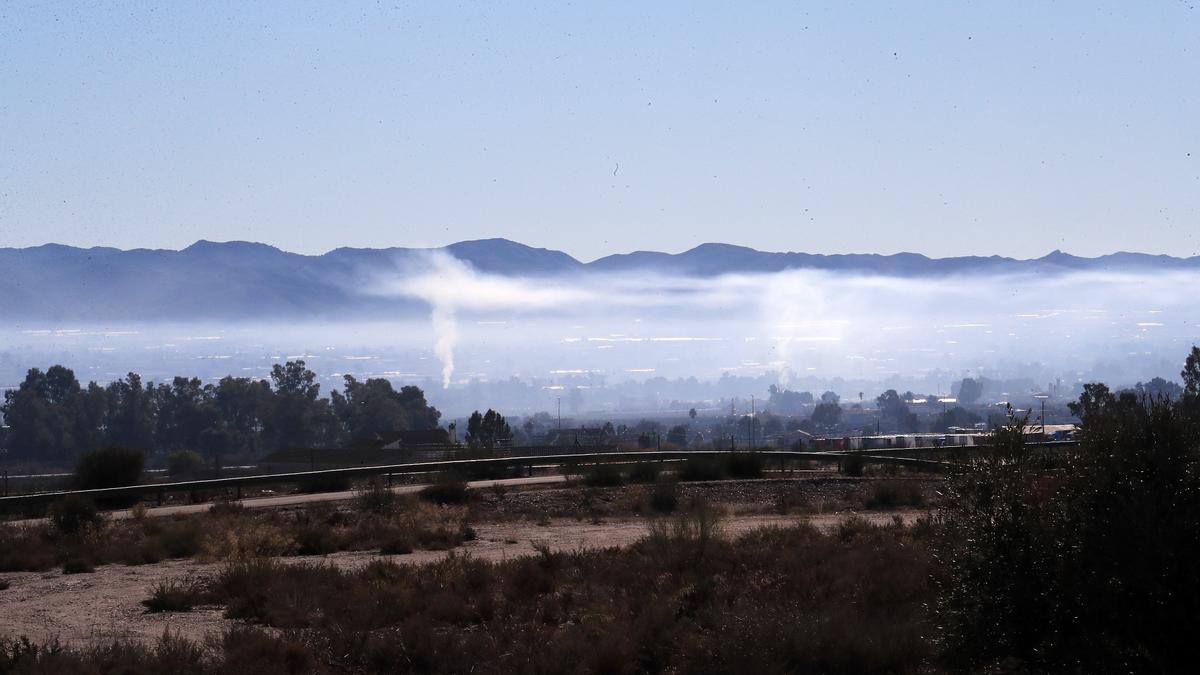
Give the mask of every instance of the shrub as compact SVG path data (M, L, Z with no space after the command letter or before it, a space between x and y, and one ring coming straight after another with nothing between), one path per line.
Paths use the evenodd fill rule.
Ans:
M376 483L371 483L368 488L358 493L355 502L355 507L358 512L366 514L383 515L388 515L392 513L398 501L398 497L396 493Z
M1186 672L1195 666L1195 608L1200 605L1200 580L1194 572L1200 565L1200 434L1188 405L1110 395L1101 385L1087 385L1079 403L1083 427L1081 445L1060 455L1024 447L1024 418L993 432L990 455L950 478L941 505L942 524L936 537L937 622L950 664L957 670L984 668L1008 659L1036 672Z
M341 474L322 474L305 478L299 485L300 492L308 494L332 492L340 492L349 491L352 486L350 479L346 476Z
M219 518L232 517L239 517L248 515L249 511L244 505L239 502L219 502L212 505L206 513L210 516Z
M169 454L167 458L167 471L170 476L181 476L196 475L201 473L205 470L206 466L204 459L200 454L189 450L179 450Z
M662 471L662 464L659 462L638 462L629 470L629 481L635 483L655 483Z
M620 470L616 465L605 463L597 463L589 466L585 469L582 479L583 484L589 487L617 487L625 484L625 479Z
M229 673L295 674L326 672L317 666L312 653L302 644L281 636L272 635L262 630L250 627L234 626L223 635L220 641L223 671Z
M436 482L422 489L418 494L421 499L438 504L459 504L468 500L469 492L466 482L447 478L441 478Z
M296 551L300 556L319 555L324 555L342 550L342 543L335 528L325 524L318 523L300 526L292 535L296 545Z
M672 517L653 521L644 544L654 557L669 568L681 569L698 564L705 557L714 541L724 535L723 521L724 515L720 509L703 499L693 499L685 510Z
M55 548L50 540L50 527L13 527L0 525L0 572L11 571L42 571L50 569L56 565L57 559Z
M675 480L665 477L660 477L655 483L649 499L650 508L654 511L660 513L671 513L675 511L678 505L678 486Z
M81 558L71 558L64 563L62 572L67 575L85 573L93 573L95 570L91 563Z
M913 481L897 480L880 480L871 484L869 493L865 500L866 508L887 509L909 506L920 506L923 502L923 497L920 486Z
M148 613L172 612L187 612L203 601L205 591L203 582L195 579L169 580L158 583L152 592L151 596L140 603L145 606Z
M724 464L718 457L711 456L707 457L696 457L690 458L681 463L678 472L679 479L685 481L705 481L718 480L724 477Z
M199 520L192 518L188 518L178 522L162 524L153 535L146 538L159 546L166 557L171 559L188 558L195 555L200 551L203 540L203 532Z
M726 457L726 470L730 477L743 479L761 478L765 462L762 456L757 453L734 453Z
M380 552L383 555L404 555L412 553L414 549L414 544L411 535L407 532L395 531L381 541Z
M62 500L54 503L50 508L49 519L53 526L62 533L70 535L75 534L86 528L98 525L103 520L95 505L90 499L77 495L72 494L67 496Z
M138 484L141 479L145 456L141 452L115 445L81 455L75 467L75 484L78 489L94 489L129 486Z
M280 527L272 523L249 519L213 520L208 536L204 539L200 553L203 559L214 561L241 561L264 557L284 555L293 549L293 539Z
M861 454L854 452L843 455L840 464L840 468L841 472L849 476L862 476L864 467L864 459Z

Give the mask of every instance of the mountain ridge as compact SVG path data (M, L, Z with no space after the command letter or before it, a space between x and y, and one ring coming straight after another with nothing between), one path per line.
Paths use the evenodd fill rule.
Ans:
M419 301L373 297L357 290L372 272L396 273L399 262L436 251L444 252L485 273L506 276L539 276L650 272L662 275L701 277L801 269L907 277L929 277L974 274L1050 274L1085 271L1126 272L1200 269L1200 256L1185 258L1123 251L1087 259L1057 250L1039 258L1021 259L993 255L932 258L918 253L874 254L823 254L761 251L748 247L709 242L679 253L635 251L583 262L564 252L499 238L460 241L440 248L337 248L319 255L300 254L252 241L215 242L202 239L182 249L79 247L53 243L23 248L0 248L0 315L12 321L30 318L69 320L233 319L278 316L330 317L377 312L405 312L424 307Z

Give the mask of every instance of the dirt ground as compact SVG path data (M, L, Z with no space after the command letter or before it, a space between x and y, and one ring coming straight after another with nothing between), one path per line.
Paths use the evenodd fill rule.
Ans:
M175 560L140 566L106 565L89 574L65 575L57 571L37 573L0 573L0 579L10 587L0 592L0 636L26 636L38 643L57 639L64 644L82 644L119 640L153 641L167 630L199 641L231 624L217 607L199 608L187 613L147 614L140 603L159 582L216 574L221 564L202 564L187 560ZM629 546L647 533L647 519L626 517L595 523L569 519L550 519L539 522L519 521L474 524L478 537L454 551L491 560L501 560L533 553L535 544L557 550ZM731 515L725 522L725 530L730 537L761 527L809 522L820 527L831 527L850 515L846 513L810 515ZM447 552L417 551L408 555L384 556L369 552L345 552L325 556L281 558L288 563L321 562L352 568L382 558L417 565L444 557ZM870 521L887 522L897 515L910 522L923 513L918 511L862 513Z

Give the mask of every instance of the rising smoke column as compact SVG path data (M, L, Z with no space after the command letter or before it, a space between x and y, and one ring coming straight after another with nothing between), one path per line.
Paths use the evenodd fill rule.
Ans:
M431 315L431 322L435 337L434 344L434 350L435 354L442 364L442 382L444 390L448 388L454 369L454 352L458 337L458 331L455 308L448 302L433 303Z
M518 312L562 309L597 299L594 295L580 288L565 289L542 281L482 274L464 262L443 251L433 250L397 261L396 272L374 278L364 286L369 293L391 297L408 297L422 300L430 305L435 354L441 363L443 388L448 388L455 368L455 352L459 339L458 317L461 312Z

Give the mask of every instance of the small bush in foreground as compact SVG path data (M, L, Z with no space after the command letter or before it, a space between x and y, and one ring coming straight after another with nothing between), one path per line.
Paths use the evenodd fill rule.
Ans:
M95 526L102 522L102 518L93 502L85 497L72 494L57 502L50 507L49 520L58 531L68 535L75 534L86 528Z
M923 497L920 486L913 481L895 480L881 480L872 484L864 503L867 508L885 509L920 506L923 502Z
M189 611L202 602L204 595L204 587L202 583L193 579L178 581L163 581L156 585L150 598L141 601L148 613L173 612L185 612Z
M662 472L662 464L659 462L638 462L629 469L629 481L633 483L655 483Z
M57 553L52 541L50 526L21 528L0 525L0 572L17 571L43 571L53 568L58 562Z
M625 478L622 474L619 467L611 464L603 463L589 465L584 471L582 477L582 482L585 486L592 487L617 487L625 484Z
M687 459L679 465L678 474L679 480L686 481L710 481L725 478L725 468L720 458L713 456L708 457L695 457Z
M846 475L855 477L862 476L865 463L864 458L858 453L847 453L841 460L839 470Z
M308 477L300 483L299 488L300 492L308 494L349 491L352 487L350 479L344 475L330 474Z
M358 493L355 502L355 509L361 513L379 515L387 515L392 513L396 507L399 498L396 493L376 483L372 483L365 489Z
M209 648L167 631L155 643L103 642L87 647L67 647L55 641L45 644L36 644L24 638L0 642L0 673L18 675L47 675L61 673L78 673L86 675L216 675L224 673L254 673L258 675L286 675L330 672L317 663L308 648L282 637L275 637L255 628L235 627L216 640Z
M761 455L754 453L735 453L726 457L726 471L730 477L743 479L761 478L765 462Z
M675 480L665 477L660 477L655 483L649 498L649 505L652 510L659 513L671 513L675 511L678 506L678 486Z
M810 527L762 530L733 541L721 535L719 515L699 502L681 516L664 520L660 531L633 547L558 552L542 546L535 554L494 563L456 554L419 567L377 561L356 569L263 560L230 565L213 583L211 601L226 605L226 616L256 622L279 632L292 658L311 667L327 666L342 672L467 672L485 663L489 672L715 672L908 673L928 671L929 647L925 616L927 557L925 543L901 526L876 527L862 522L848 541ZM267 638L252 628L253 633L225 639L225 658ZM284 659L284 647L274 642L272 659Z
M426 501L442 505L451 504L460 504L468 500L469 492L466 482L457 480L443 478L424 488L418 493L420 498Z
M86 560L81 558L73 558L66 561L63 566L62 573L66 575L89 573L93 573L95 570L92 564Z

